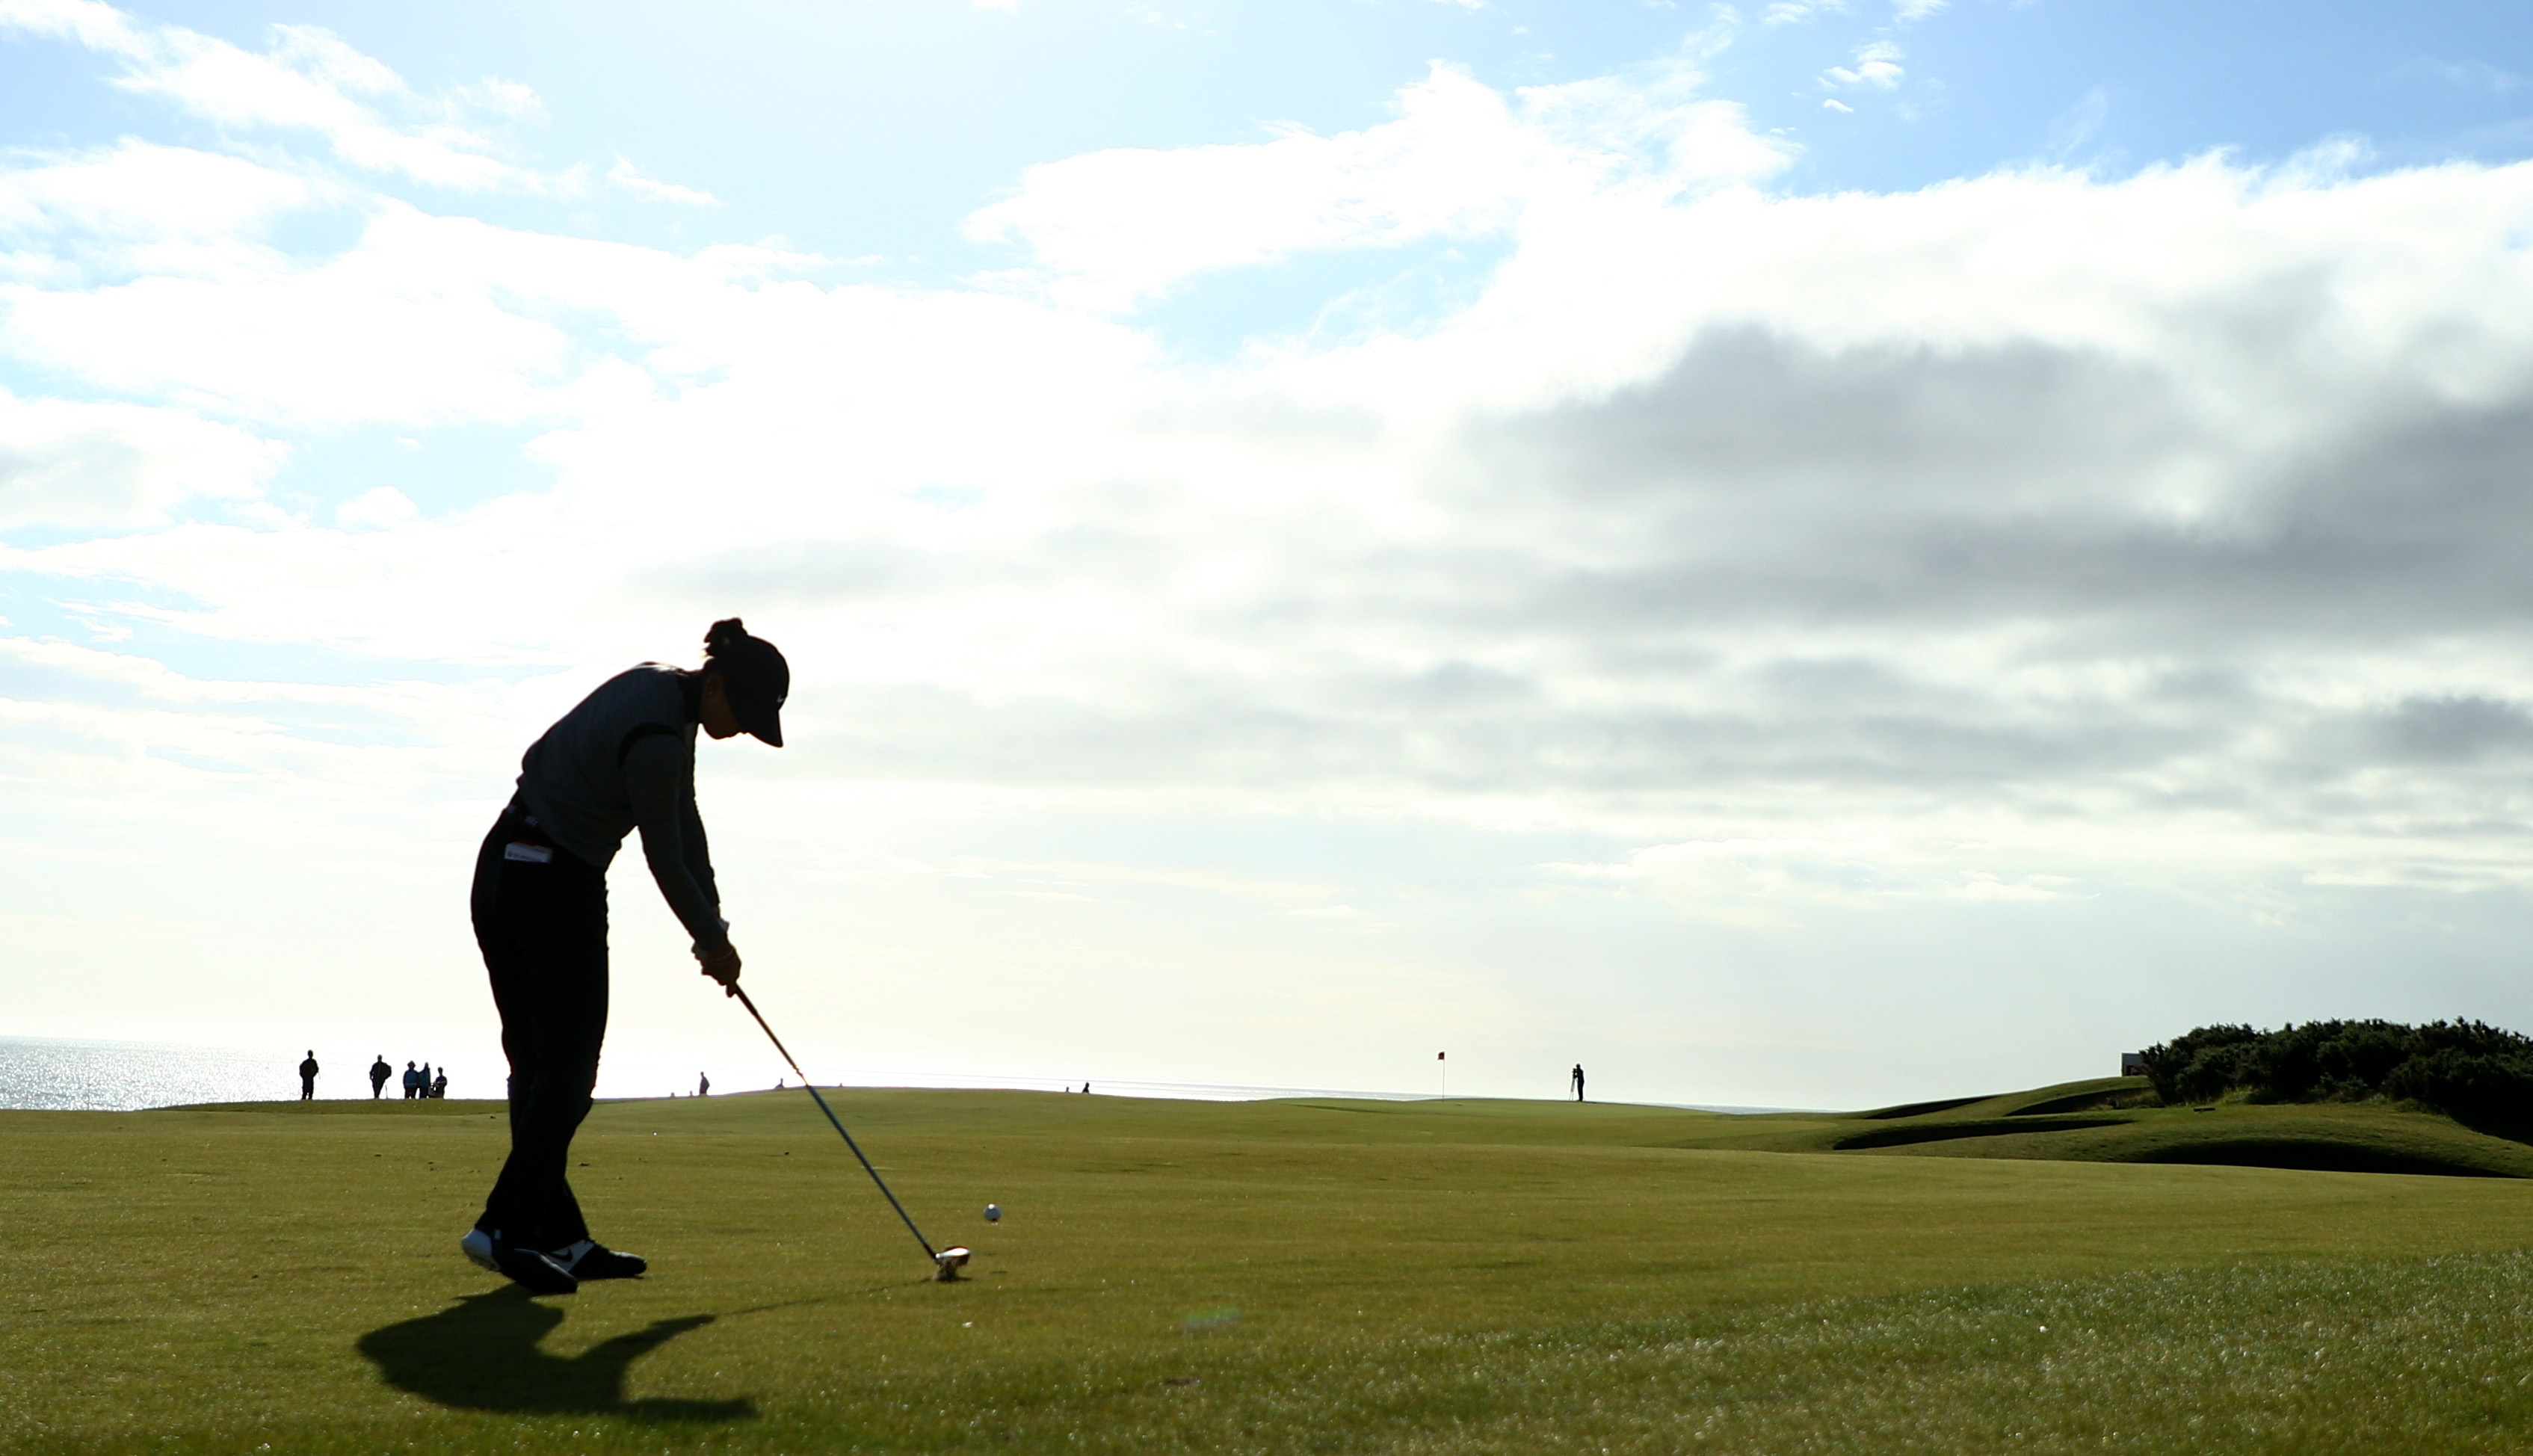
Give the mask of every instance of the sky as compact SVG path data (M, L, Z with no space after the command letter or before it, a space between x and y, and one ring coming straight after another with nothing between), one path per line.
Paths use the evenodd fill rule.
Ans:
M497 1029L464 911L473 851L544 726L634 662L695 663L707 623L736 613L791 657L788 744L703 743L698 791L747 984L820 1080L1350 1088L1554 1097L1581 1062L1597 1097L1708 1105L1856 1107L2108 1075L2119 1054L2209 1022L2466 1017L2531 1030L2533 756L2533 24L2517 6L2067 0L876 0L828 6L179 4L0 1L0 1034L219 1043L449 1063L457 1093L499 1078ZM768 1084L788 1070L707 983L631 851L617 860L609 1095Z

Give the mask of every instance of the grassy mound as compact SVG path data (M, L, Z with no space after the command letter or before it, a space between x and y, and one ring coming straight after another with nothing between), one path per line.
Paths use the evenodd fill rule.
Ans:
M1844 1151L1902 1146L1940 1141L2025 1136L2110 1126L2125 1126L2121 1120L2093 1118L2064 1118L2043 1122L2003 1119L1963 1118L1942 1120L1918 1119L1840 1136L1829 1145L1836 1150Z
M2138 1124L1975 1136L1853 1153L1769 1151L1908 1120L1755 1118L1546 1102L1172 1104L1022 1092L836 1093L834 1101L932 1236L975 1248L972 1282L930 1285L918 1252L805 1099L790 1094L602 1105L577 1145L575 1181L602 1236L654 1259L652 1278L535 1301L467 1265L453 1250L504 1149L502 1123L487 1104L328 1103L139 1114L1 1114L0 1443L17 1450L1178 1451L1973 1451L1997 1449L2518 1449L2533 1439L2533 1404L2513 1376L2533 1356L2532 1183L1925 1154L1980 1144L2131 1136ZM1939 1114L1997 1123L2037 1094Z
M1878 1151L1939 1156L2247 1166L2311 1170L2517 1178L2533 1177L2533 1146L2474 1131L2439 1114L2376 1103L2276 1105L2230 1102L2203 1108L2143 1106L2152 1098L2143 1078L2102 1078L2002 1095L1854 1114L1845 1118L1786 1120L1782 1133L1757 1144L1784 1150Z

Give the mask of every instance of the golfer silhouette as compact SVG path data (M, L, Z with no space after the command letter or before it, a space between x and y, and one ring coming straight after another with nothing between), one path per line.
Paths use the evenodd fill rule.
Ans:
M780 652L732 617L712 623L697 670L644 663L608 679L548 729L524 754L515 794L481 843L469 903L509 1061L509 1154L461 1249L474 1261L541 1294L571 1294L583 1280L639 1277L647 1261L595 1242L567 1180L570 1144L591 1104L609 1007L607 869L627 835L638 830L651 878L689 935L703 974L735 989L741 963L728 933L693 790L697 731L721 740L744 732L778 748L790 670Z

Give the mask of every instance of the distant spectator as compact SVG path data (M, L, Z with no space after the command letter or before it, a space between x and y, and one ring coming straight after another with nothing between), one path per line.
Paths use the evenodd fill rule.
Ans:
M369 1069L369 1075L373 1087L373 1097L376 1101L382 1096L384 1083L393 1074L393 1069L381 1054Z
M431 1097L436 1100L444 1100L447 1079L443 1064L434 1078L430 1093Z
M1570 1080L1574 1100L1579 1103L1585 1100L1585 1071L1579 1063L1572 1068Z
M708 1077L699 1073L699 1084L696 1097L708 1095L710 1085Z
M321 1068L314 1056L312 1048L298 1068L302 1085L300 1100L313 1100L315 1083Z
M422 1082L422 1078L413 1062L409 1060L402 1076L402 1085L403 1095L406 1100L412 1100L418 1097Z

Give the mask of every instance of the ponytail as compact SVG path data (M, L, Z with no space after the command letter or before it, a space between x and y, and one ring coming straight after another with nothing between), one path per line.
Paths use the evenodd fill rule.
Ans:
M705 640L705 654L707 667L717 666L716 660L736 644L749 639L741 618L733 617L715 621L708 630Z

